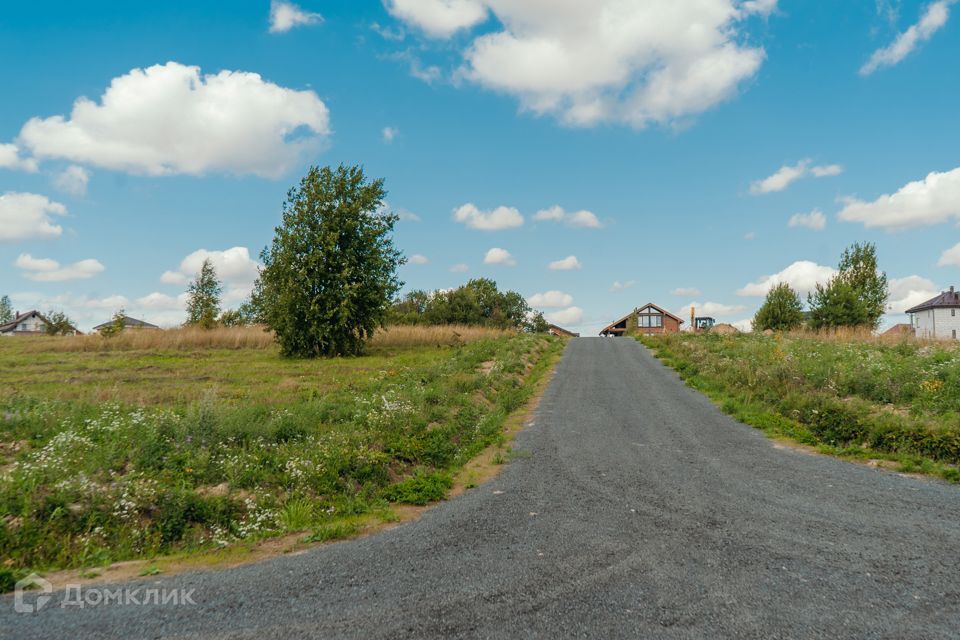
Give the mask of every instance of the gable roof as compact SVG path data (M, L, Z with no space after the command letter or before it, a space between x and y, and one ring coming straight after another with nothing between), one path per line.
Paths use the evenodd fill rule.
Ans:
M907 333L912 333L914 329L913 325L906 323L900 323L892 326L882 333L882 335L897 335Z
M952 286L949 290L944 292L933 298L911 308L906 310L905 313L915 313L931 309L940 308L960 308L960 293L956 292Z
M13 320L6 323L0 324L0 333L13 330L21 321L31 317L36 316L46 323L47 321L37 310L32 310L21 314L16 315Z
M157 325L152 324L142 320L137 319L124 315L123 319L125 327L146 328L151 329L160 329ZM104 328L113 324L113 318L111 320L93 327L93 330L99 330Z
M32 310L25 313L17 315L12 321L0 325L0 333L7 333L14 332L18 324L24 320L34 316L40 319L45 325L49 325L49 320L36 310ZM69 324L70 330L78 334L82 333L72 324ZM43 333L41 332L17 332L20 333Z
M645 309L652 308L656 310L660 313L664 315L668 316L676 320L681 324L685 321L674 314L669 312L655 304L651 303L647 303L647 304L640 307L634 312L636 313L641 312Z
M679 324L683 324L684 320L653 303L648 303L639 307L605 327L600 333L602 334L613 330L615 326L629 319L629 317L642 311L645 309L652 308L662 314L670 317L678 321Z
M566 329L552 323L547 325L551 332L555 331L563 335L570 337L579 337L580 334Z

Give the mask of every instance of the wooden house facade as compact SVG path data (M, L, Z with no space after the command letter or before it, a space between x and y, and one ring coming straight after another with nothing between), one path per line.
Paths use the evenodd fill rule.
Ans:
M649 303L636 309L629 314L605 327L599 334L603 336L648 335L655 335L663 333L675 333L680 331L680 327L684 322L681 318L652 303Z

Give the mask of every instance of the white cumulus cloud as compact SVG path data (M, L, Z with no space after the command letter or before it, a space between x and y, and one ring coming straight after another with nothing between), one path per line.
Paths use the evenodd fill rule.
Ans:
M394 16L420 29L430 36L440 38L449 37L458 31L478 24L487 18L487 9L484 2L476 0L387 0L386 5L389 12Z
M471 36L462 51L463 62L456 76L491 90L516 96L524 110L555 116L568 125L589 126L604 122L621 122L640 129L653 123L682 122L734 96L741 84L755 76L765 57L763 48L750 45L744 19L755 13L769 14L777 5L773 0L611 0L387 0L388 9L396 17L434 37L447 37L485 22L491 12L497 19L496 27Z
M631 288L636 284L634 280L624 281L622 282L618 280L611 285L610 290L612 292L619 292Z
M381 133L383 141L388 144L392 142L396 139L399 134L399 130L393 127L388 127L383 128Z
M764 179L753 182L750 188L751 194L758 195L782 191L798 180L811 176L818 178L835 176L843 173L843 166L836 164L811 166L811 159L804 159L794 165L784 165L773 174Z
M542 308L554 308L569 307L573 302L573 298L571 295L558 290L552 290L541 293L536 293L526 300L531 307Z
M960 167L947 172L931 172L922 180L909 183L893 194L882 195L871 203L850 197L843 200L845 206L838 215L841 220L851 222L859 222L868 227L879 227L891 230L900 230L919 226L939 224L953 220L960 220Z
M247 248L238 246L225 250L214 250L200 249L191 253L183 259L177 269L164 272L160 279L164 284L179 285L186 285L196 277L206 259L210 260L218 277L224 284L223 302L227 303L236 302L244 299L248 296L259 273L259 263L252 259Z
M281 0L273 0L271 3L269 33L284 33L295 27L311 25L322 23L323 19L319 13L307 12L297 5L292 3Z
M583 311L580 307L572 306L555 312L545 314L545 319L554 324L562 326L565 325L577 325L583 320Z
M742 314L747 308L742 305L732 305L714 302L698 302L694 301L678 309L675 313L682 318L688 318L692 306L697 316L721 317Z
M939 0L929 4L918 22L899 34L891 44L874 52L866 63L861 67L860 74L865 76L873 73L882 67L893 66L899 63L919 46L930 39L936 33L945 26L949 17L949 7L957 0Z
M66 207L41 195L29 193L7 192L0 196L0 241L15 241L34 238L54 238L62 235L62 227L52 222L52 216L64 216L68 213Z
M408 260L408 264L415 265L424 265L429 263L429 259L425 256L420 254L413 254Z
M910 308L937 296L940 292L936 285L928 279L915 275L902 278L889 279L889 291L888 310L893 313L901 313Z
M488 250L484 259L484 264L506 266L515 266L516 262L512 255L505 249L495 247Z
M960 266L960 242L951 248L944 251L941 255L938 261L938 266L944 267L945 266Z
M492 231L518 227L524 224L524 218L517 209L512 207L501 206L489 211L481 210L472 203L467 203L454 210L453 219L457 222L464 224L469 228L487 231Z
M183 293L175 297L159 292L154 292L145 296L139 298L135 301L138 306L146 309L159 310L185 310L188 297L187 293Z
M571 227L592 228L600 228L602 225L598 217L592 212L588 210L580 210L573 212L567 212L561 207L556 205L547 209L540 210L533 215L534 219L540 221L554 221L561 222Z
M28 279L39 282L60 282L90 278L104 271L105 267L97 259L86 259L67 265L62 266L56 260L35 258L29 254L22 254L15 260L15 266L21 270L21 275Z
M38 168L36 161L31 158L20 158L18 145L7 143L5 144L0 144L0 168L22 170L30 172L36 172Z
M39 159L53 158L145 175L200 174L212 171L277 177L295 165L304 153L318 148L330 131L328 109L314 92L291 90L263 80L259 74L240 71L226 71L204 76L198 67L170 62L132 71L113 79L98 103L84 97L77 99L69 116L34 117L23 126L17 142Z
M792 228L797 227L803 227L818 231L823 230L826 225L826 216L820 211L816 209L811 212L806 214L797 213L791 216L788 222L788 226Z
M796 261L781 271L775 274L763 276L756 281L748 284L736 292L738 296L751 297L764 297L776 284L785 283L789 285L802 296L813 290L817 284L825 284L836 274L836 270L828 266L823 266L811 261Z
M515 266L517 262L510 253L510 252L499 247L492 247L483 258L483 264L492 264L507 267Z
M552 270L572 270L581 269L582 265L576 256L572 255L565 258L549 263L548 268Z
M449 271L453 273L464 273L469 271L469 266L463 263L459 263L450 267Z
M77 165L71 165L54 176L54 186L63 191L74 195L81 196L86 194L90 176L90 172L86 169Z

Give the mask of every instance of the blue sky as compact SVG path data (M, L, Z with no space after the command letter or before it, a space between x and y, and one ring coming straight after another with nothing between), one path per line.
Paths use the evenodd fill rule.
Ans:
M890 323L906 308L957 282L960 263L960 126L960 27L954 2L715 0L558 1L526 0L408 0L278 3L248 0L241 2L166 3L74 2L12 3L0 10L0 56L5 98L0 105L0 287L18 308L63 309L85 330L123 307L132 315L170 326L181 320L184 283L208 254L226 279L229 306L247 295L260 251L270 240L285 193L312 164L362 163L370 176L385 178L390 208L404 213L395 240L411 260L400 272L407 288L441 289L484 275L531 298L557 323L590 333L650 300L687 317L690 303L726 322L749 320L770 284L783 280L803 290L828 277L843 248L854 241L874 241L892 284Z

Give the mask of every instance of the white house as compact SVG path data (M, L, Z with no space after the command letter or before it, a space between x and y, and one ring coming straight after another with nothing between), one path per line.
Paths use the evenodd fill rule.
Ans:
M42 335L46 333L47 321L38 311L34 310L23 314L17 313L14 320L0 325L0 336ZM71 332L74 334L78 333L74 327Z
M911 316L911 323L918 338L939 339L957 339L960 331L960 295L952 285L949 290L906 311Z

